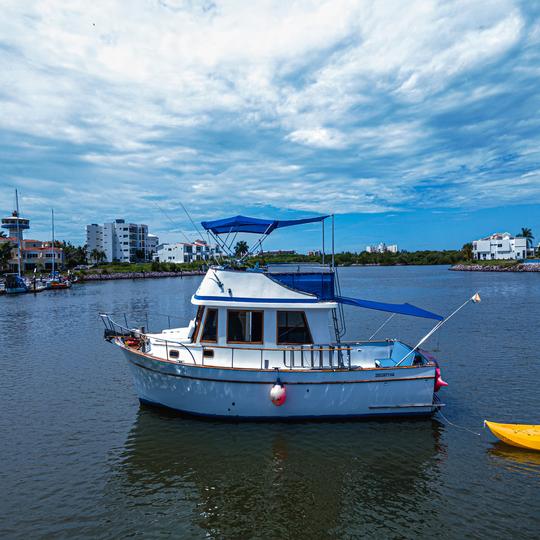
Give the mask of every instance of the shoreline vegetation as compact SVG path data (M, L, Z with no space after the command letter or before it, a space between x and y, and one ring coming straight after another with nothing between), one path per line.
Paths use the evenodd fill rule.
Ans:
M466 244L462 250L446 250L442 251L432 250L392 253L356 253L348 252L336 253L334 259L337 267L403 266L448 265L452 271L509 272L540 272L540 264L524 264L520 261L497 260L477 261L471 259L471 253ZM110 263L97 264L88 268L80 269L70 265L68 259L67 270L81 282L100 281L120 279L139 279L194 276L203 274L213 261L199 261L181 264L160 262ZM320 264L322 259L320 254L314 255L292 254L261 254L247 258L245 262L247 267L262 266L270 264ZM330 263L331 255L325 254L325 262ZM27 272L27 276L31 277L33 273Z

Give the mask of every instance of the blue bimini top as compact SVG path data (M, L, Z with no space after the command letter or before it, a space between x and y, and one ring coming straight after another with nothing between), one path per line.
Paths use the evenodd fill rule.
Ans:
M217 220L200 222L205 230L209 230L215 234L225 234L237 232L245 233L270 234L274 229L322 221L330 216L327 215L295 220L273 220L261 219L238 215L233 217Z

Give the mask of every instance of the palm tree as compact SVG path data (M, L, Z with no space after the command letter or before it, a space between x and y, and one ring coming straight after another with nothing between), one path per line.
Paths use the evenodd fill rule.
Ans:
M104 251L99 250L96 248L90 252L90 257L92 261L99 264L106 260L106 255Z
M235 247L235 256L237 257L241 257L248 253L249 248L247 242L243 241L238 241Z
M104 251L98 250L97 251L97 257L98 263L103 263L106 259L106 254Z
M528 248L530 243L532 246L532 242L534 238L534 236L532 232L532 229L528 228L522 228L520 233L516 236L519 237L526 238L527 240L527 244Z

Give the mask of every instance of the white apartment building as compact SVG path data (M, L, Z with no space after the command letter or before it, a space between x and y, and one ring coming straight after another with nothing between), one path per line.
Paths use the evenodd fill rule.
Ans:
M159 239L153 234L149 242L148 226L144 224L127 223L122 219L116 219L114 222L106 223L102 226L97 224L86 225L86 238L87 252L89 259L92 259L92 253L95 249L105 253L105 262L132 262L139 258L141 252L145 260L151 259L151 252L157 250L157 246Z
M393 253L398 253L399 249L397 244L387 245L383 242L382 242L377 245L370 245L366 246L365 251L368 253L384 253L388 252Z
M153 257L160 262L169 262L179 264L187 263L195 261L206 261L211 259L215 256L221 255L221 251L217 245L212 246L202 240L197 240L193 243L165 243L158 246L157 255Z
M479 260L525 259L527 256L527 238L515 237L506 232L504 233L496 233L479 240L473 241L473 258Z

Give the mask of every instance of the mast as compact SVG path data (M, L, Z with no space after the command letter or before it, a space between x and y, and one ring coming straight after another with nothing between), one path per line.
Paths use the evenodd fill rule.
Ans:
M331 242L332 248L332 256L331 261L332 269L334 269L335 265L335 257L334 234L334 214L331 215L332 235L332 244Z
M55 254L54 247L55 241L54 220L54 209L51 209L52 223L52 245L51 249L52 253L52 270L51 275L52 273L52 277L54 280L55 262Z
M325 262L325 220L322 220L322 263L324 266Z
M17 240L18 254L17 258L18 264L18 275L20 278L21 274L21 237L20 233L19 212L18 192L15 188L16 202L17 224Z

